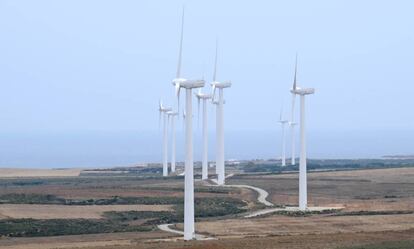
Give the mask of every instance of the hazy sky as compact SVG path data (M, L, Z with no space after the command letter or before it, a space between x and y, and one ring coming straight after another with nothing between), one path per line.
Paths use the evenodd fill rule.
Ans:
M413 1L185 1L186 11L183 64L183 75L188 78L200 78L204 74L207 81L212 79L215 39L219 39L218 80L232 80L233 86L225 91L225 130L259 130L270 131L279 129L276 123L282 103L287 115L290 104L290 95L288 91L292 84L295 53L299 53L298 80L300 86L316 87L316 94L308 98L308 129L320 132L372 131L395 130L414 133L414 99L412 95L414 88L414 32ZM39 1L0 0L0 133L119 131L156 132L158 128L157 104L160 97L169 105L175 102L171 81L175 75L178 53L180 22L183 1L105 1L97 0Z

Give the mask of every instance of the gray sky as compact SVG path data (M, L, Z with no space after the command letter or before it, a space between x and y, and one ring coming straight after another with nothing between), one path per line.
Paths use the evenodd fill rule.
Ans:
M412 14L414 3L409 1L185 1L186 17L184 42L183 73L186 78L199 78L204 74L206 80L211 81L213 67L215 38L219 39L218 80L232 80L233 86L225 91L225 130L230 131L271 131L279 129L276 123L283 102L287 116L290 103L289 89L292 84L295 52L299 53L298 81L300 86L316 87L316 94L308 98L308 127L310 131L339 133L346 130L371 131L395 130L413 133L414 121L412 93L414 89L413 63L414 53L414 18ZM160 97L169 105L175 102L171 81L175 75L178 54L180 18L183 1L100 1L96 0L46 1L14 1L0 0L0 133L116 131L158 132L157 102Z

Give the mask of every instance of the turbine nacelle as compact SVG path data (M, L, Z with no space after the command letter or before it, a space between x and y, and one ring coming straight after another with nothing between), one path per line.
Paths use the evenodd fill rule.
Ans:
M169 116L177 116L178 114L178 112L170 111L169 110L166 114Z
M197 102L198 116L198 123L199 125L200 113L200 102L201 100L206 101L204 100L212 99L212 95L210 94L206 94L202 93L200 88L199 88L197 93L194 93L197 98Z
M217 88L226 88L231 87L232 84L231 81L217 82L219 81L213 81L211 84L212 87Z
M203 80L186 80L180 83L180 87L187 89L197 88L201 88L204 87L205 83L205 81Z
M172 108L162 107L164 108L159 108L159 112L164 112L168 114L168 112L172 111Z
M294 87L290 89L290 92L293 94L297 94L295 92L301 89L300 87Z
M293 93L299 95L307 95L314 94L315 90L314 88L299 88L297 87L294 91L292 88L291 93Z
M315 90L314 88L303 88L297 87L297 56L296 54L295 66L294 79L292 89L289 91L293 94L301 95L305 95L314 94Z
M163 103L161 102L163 101L159 101L159 109L158 109L160 113L163 112L167 112L172 111L172 108L168 107L164 107Z
M202 93L200 91L197 93L195 93L195 96L199 99L211 99L213 97L212 94L208 94Z
M159 100L159 109L158 107L159 115L159 120L158 125L160 129L161 123L161 118L163 113L166 114L168 114L168 112L172 111L172 108L168 107L164 107L164 106L161 100Z
M172 81L172 83L175 88L175 93L177 97L177 111L180 111L180 89L183 88L188 89L199 88L204 87L205 83L205 81L203 80L189 80L182 78L177 78Z
M187 82L187 79L181 78L177 78L172 80L172 84L175 86L177 86L177 83L179 85L185 82L186 80Z
M214 81L211 83L212 89L212 97L214 101L215 97L215 92L216 88L222 88L220 89L227 88L231 87L231 81L217 82L219 81Z

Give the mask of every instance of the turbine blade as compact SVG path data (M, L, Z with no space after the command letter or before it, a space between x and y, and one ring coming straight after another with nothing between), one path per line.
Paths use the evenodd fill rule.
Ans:
M213 82L217 81L216 80L217 68L217 63L218 47L218 39L216 39L216 43L215 58L214 69L213 78Z
M182 126L183 132L185 129L185 124L186 114L184 110L183 112L183 119Z
M175 85L175 93L177 97L179 94L180 89L180 85L181 84L177 83Z
M293 85L293 90L296 90L297 82L296 83L297 73L297 57L298 57L296 53L295 66L294 80Z
M197 122L197 126L199 129L200 117L200 97L197 97L197 105L198 111L197 115L198 113Z
M181 111L180 110L180 88L181 88L179 83L176 83L175 88L175 90L177 98L177 112Z
M282 121L282 117L283 107L282 105L280 112L280 115L279 120Z
M158 127L160 130L161 126L161 115L162 113L160 108L159 110L159 118Z
M292 94L292 98L291 113L291 122L294 122L295 108L295 100L296 94Z
M181 70L182 54L183 40L184 22L184 17L185 9L183 5L182 17L181 26L181 33L179 49L179 53L177 69L176 76L177 79L180 78Z
M213 83L211 86L211 101L213 104L216 97L216 85Z
M216 97L216 86L214 83L213 88L213 99L217 98Z

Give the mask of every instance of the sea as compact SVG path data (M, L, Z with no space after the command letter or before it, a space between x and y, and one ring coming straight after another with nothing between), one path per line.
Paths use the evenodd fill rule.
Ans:
M0 168L85 168L125 166L131 166L139 164L162 162L162 134L158 131L84 131L80 132L43 132L21 133L0 133ZM385 130L378 131L317 131L308 130L307 135L307 150L308 158L323 159L380 158L386 155L403 155L414 154L414 132ZM244 160L255 159L277 159L281 157L282 145L282 138L280 130L264 130L225 131L225 151L226 159ZM181 131L177 131L177 160L181 162L184 158L184 135ZM201 160L201 149L202 141L198 131L194 132L194 161ZM215 134L212 130L209 134L209 160L215 160ZM286 130L286 154L290 157L291 140L289 130ZM299 152L299 135L296 131L296 156ZM169 146L171 146L171 137L169 137Z

